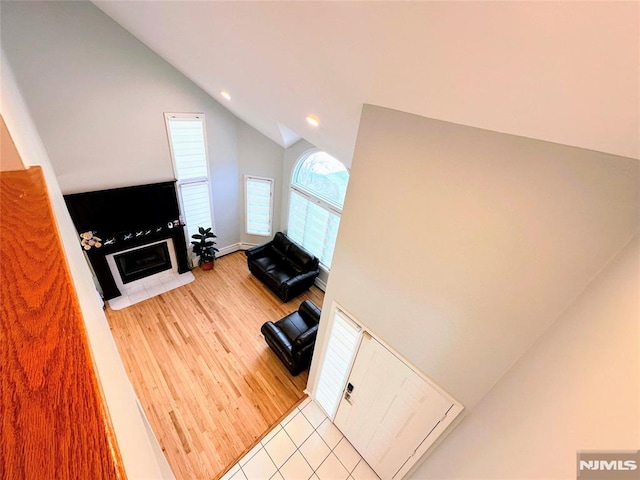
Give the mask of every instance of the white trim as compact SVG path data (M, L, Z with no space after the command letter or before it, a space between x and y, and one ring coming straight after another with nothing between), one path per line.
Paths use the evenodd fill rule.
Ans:
M361 322L357 321L353 315L341 306L334 300L331 305L328 317L326 317L327 323L325 328L326 334L323 339L323 344L321 345L316 344L313 355L313 362L317 362L319 366L313 378L313 385L309 386L310 377L306 388L310 391L309 396L315 400L316 392L320 377L320 371L325 360L326 352L335 317L336 310L341 312L361 328L360 334L365 331ZM321 351L317 351L319 347ZM350 371L347 376L348 379ZM328 412L326 412L329 417Z
M249 249L257 245L257 244L242 242L238 242L233 244L232 244L225 247L221 247L216 255L216 258L230 254L239 251L244 251Z
M235 243L225 247L221 247L217 253L216 254L216 258L230 254L240 250L240 243Z
M325 282L318 277L316 277L314 282L317 287L319 288L324 292L326 292L327 285L326 282Z
M316 204L324 209L332 212L339 216L342 214L342 209L338 206L318 196L306 189L302 187L297 185L291 184L290 189L295 191L302 196L307 199L311 202Z
M316 194L300 185L295 184L294 180L303 163L310 157L316 154L322 153L334 159L344 167L350 179L351 170L344 162L325 151L315 147L305 151L299 156L294 165L291 173L290 184L290 188L296 189L302 194L308 196L319 205L326 209L335 211L340 216L345 205L339 205L334 203L330 200L324 198Z
M176 179L176 193L179 204L181 215L181 220L185 223L186 219L180 186L203 182L207 182L208 188L211 228L214 233L216 230L213 197L211 190L211 170L208 151L207 130L205 117L204 113L177 113L165 112L164 115L167 137L174 176ZM205 159L207 175L206 178L201 177L184 180L178 179L177 170L171 136L171 131L170 122L171 118L182 119L196 119L201 120L202 125ZM188 228L184 228L184 236L188 246L191 240L188 233Z
M245 218L245 232L249 235L254 235L268 237L272 237L273 225L273 214L274 196L275 180L272 178L246 174L244 176L244 196ZM248 181L252 179L270 183L269 215L269 231L265 233L248 232L249 219L248 208L248 191L247 187Z
M312 397L327 416L331 422L334 422L345 388L349 378L364 334L364 330L361 324L353 319L351 315L345 311L334 301L331 308L329 317L328 334L324 345L320 362L320 368L316 377L314 385L312 389L313 393ZM325 363L327 351L336 320L339 316L343 318L342 322L347 324L351 323L356 327L354 348L350 353L351 356L339 389L340 393L333 411L326 410L326 406L317 400L316 396L322 373L322 367ZM344 344L340 350L340 354L345 354L346 350Z

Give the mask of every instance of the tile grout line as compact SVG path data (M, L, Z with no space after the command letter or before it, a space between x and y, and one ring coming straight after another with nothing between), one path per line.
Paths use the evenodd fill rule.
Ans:
M295 442L283 426L282 429L292 442L296 448L296 450L292 454L287 460L287 461L298 451L302 457L312 471L310 478L315 474L315 470L311 466L306 458L302 452L300 452L300 447L297 446ZM315 428L312 433L303 441L302 440L301 445L305 443L315 431ZM304 415L301 409L299 409L299 412L294 417L301 413L307 422L309 420ZM283 467L286 462L286 460L283 464ZM314 426L309 422L312 427ZM280 470L278 468L278 473Z
M361 455L356 451L358 453L359 459L353 469L353 470L349 470L349 469L342 461L334 451L343 439L348 441L341 431L339 432L343 436L333 448L330 447L319 432L317 432L317 428L318 428L323 424L325 420L329 421L337 429L333 423L329 418L329 417L325 415L325 419L317 426L319 427L313 427L313 425L301 409L298 410L309 423L313 428L313 432L301 443L303 444L314 434L312 433L317 433L320 438L323 442L329 449L329 453L320 463L317 469L312 469L314 475L317 471L333 452L339 462L348 473L348 478L351 478L352 471L355 470L355 469L362 459ZM302 456L305 460L309 464L305 456L300 452ZM296 450L300 451L299 450L300 448L296 446ZM349 444L353 447L349 441ZM285 429L285 433L287 433ZM306 409L306 404L305 406ZM283 429L284 431L284 426ZM294 444L295 446L295 441Z
M287 436L295 447L293 453L282 463L281 467L277 467L276 463L267 450L266 446L280 431L273 435L266 444L259 442L261 446L245 464L249 463L262 448L266 454L276 468L276 472L269 478L272 479L275 475L279 474L284 478L280 471L282 467L294 456L296 452L299 452L303 459L313 472L309 478L317 475L318 470L330 456L333 453L342 467L348 472L348 476L346 480L353 480L352 474L360 463L364 460L360 454L353 446L344 435L326 415L323 421L316 428L302 410L302 408L296 407L298 411L287 423L288 425L298 414L302 414L303 418L312 426L312 431L301 443L300 448L296 443L291 436L286 430L282 422L272 429L272 431L279 427ZM316 432L321 440L329 450L329 454L320 462L317 469L312 468L305 456L300 450L301 446ZM358 455L359 459L351 470L349 469L335 452L335 450L342 441L345 439ZM341 433L341 438L332 449L327 442L317 430L326 420L330 423ZM238 462L239 469L243 474L247 478L248 478L239 461ZM304 406L309 405L313 400Z

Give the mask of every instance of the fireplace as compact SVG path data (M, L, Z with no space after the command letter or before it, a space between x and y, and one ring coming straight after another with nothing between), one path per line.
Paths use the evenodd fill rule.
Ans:
M117 269L124 285L131 282L172 268L167 241L157 243L126 251L113 256Z
M176 275L190 272L184 227L179 218L179 211L174 181L66 195L65 201L79 234L90 232L103 240L100 248L93 247L85 251L101 289L104 300L110 300L131 292L131 286L147 277L173 271Z
M121 295L109 300L109 306L114 310L118 310L188 284L195 279L191 272L180 273L173 239L169 238L164 240L149 243L136 247L118 251L105 255L105 261L108 266L114 283Z

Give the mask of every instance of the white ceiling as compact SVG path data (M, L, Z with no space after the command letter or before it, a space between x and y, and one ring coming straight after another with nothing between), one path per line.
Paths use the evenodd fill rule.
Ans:
M639 2L185 2L94 1L93 3L239 117L285 147L301 136L350 165L363 102L437 119L636 158L640 158ZM305 123L306 114L315 114L322 123L316 130ZM229 90L233 100L227 102L219 95L221 90Z

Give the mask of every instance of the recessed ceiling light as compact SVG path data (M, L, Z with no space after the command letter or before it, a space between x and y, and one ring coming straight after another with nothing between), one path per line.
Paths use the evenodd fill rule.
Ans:
M319 122L318 118L312 115L308 115L306 118L307 122L312 126L314 127L318 127L319 126Z
M220 95L227 100L231 100L231 97L228 91L224 90L220 92Z

